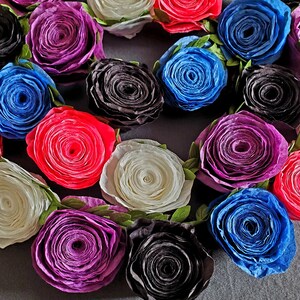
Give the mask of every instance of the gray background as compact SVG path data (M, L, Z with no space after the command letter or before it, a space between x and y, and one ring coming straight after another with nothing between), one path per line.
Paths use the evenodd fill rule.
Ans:
M0 250L0 300L21 299L139 299L127 287L122 271L111 285L97 292L81 295L75 295L63 293L44 283L35 273L31 265L30 248L32 239L24 243L11 246L4 250ZM267 300L279 300L284 299L293 300L300 299L298 294L300 279L300 254L296 256L290 268L285 274L271 276L264 279L256 279L246 274L233 264L224 252L219 249L213 255L215 262L215 272L207 289L197 299L210 300L237 299L250 300L254 299ZM187 158L189 146L204 127L221 114L228 105L229 98L223 97L212 107L191 113L172 114L164 112L157 121L121 135L123 139L137 138L151 138L167 144L169 148L179 155L183 159ZM150 24L137 37L131 40L115 37L105 33L104 46L107 57L112 57L143 62L151 66L181 35L171 35L162 31L158 25ZM6 157L18 163L30 171L41 173L26 154L25 144L21 142L5 141ZM88 111L84 81L69 87L59 87L67 103L78 109ZM206 201L213 199L217 194L196 182L192 196L193 206L195 207ZM88 189L74 192L60 187L53 183L49 182L52 188L62 197L70 194L100 196L100 192L98 184ZM300 225L294 222L297 242L300 237Z

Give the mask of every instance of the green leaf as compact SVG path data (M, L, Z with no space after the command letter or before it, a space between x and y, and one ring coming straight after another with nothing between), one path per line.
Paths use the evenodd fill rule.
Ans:
M46 220L51 213L56 210L57 210L58 207L55 205L53 205L51 204L46 211L45 211L40 215L39 219L39 223L40 225L44 225L46 221Z
M120 222L119 225L125 227L126 228L131 226L131 224L132 226L134 222L131 220L126 220L128 221Z
M33 70L34 68L31 62L28 61L20 63L18 60L17 64L23 67Z
M162 144L157 147L161 148L163 148L161 149L167 150L167 145L166 144Z
M116 134L116 141L119 142L120 140L120 129L117 129L115 130Z
M37 3L27 6L26 9L28 11L32 11L40 5L40 4L38 1Z
M26 34L28 33L30 29L29 20L28 18L21 17L20 19L19 17L19 22L22 28L23 32L24 35L28 35Z
M295 146L295 142L297 141L293 140L290 144L288 150L289 155L291 152L293 152Z
M0 3L0 7L1 6L5 8L11 12L11 13L17 17L19 16L15 13L15 12L9 5L3 4Z
M252 62L250 59L246 64L244 68L245 69L246 69L252 66Z
M166 215L161 213L150 213L149 215L148 213L146 218L149 219L160 220L164 221L168 220L169 216L170 215Z
M195 145L195 142L192 142L192 143L189 150L189 158L195 158L199 159L200 153L199 147L196 143Z
M293 150L294 151L299 150L300 148L300 134L299 134L295 142L295 144Z
M235 113L238 113L242 108L245 104L244 100L236 110Z
M139 66L141 64L137 61L130 61L130 63L134 65Z
M229 114L234 114L235 112L235 105L234 107L233 105L229 107L228 115Z
M209 213L208 206L204 204L203 204L197 209L196 214L196 220L199 221L203 222L207 220L209 216Z
M210 125L210 128L212 128L218 123L219 119L218 117L217 119L213 120Z
M191 158L184 162L182 166L184 166L182 167L190 170L194 168L198 168L199 164L199 157L197 158Z
M225 56L224 55L219 46L216 45L218 44L214 44L209 48L207 50L213 53L223 62L227 61L226 60Z
M203 36L195 41L190 42L187 46L188 47L194 47L201 48L209 41L210 37L210 35L206 35L204 36Z
M156 73L158 70L160 66L160 63L158 59L157 61L155 61L153 68L153 73Z
M20 56L19 57L20 59L24 59L29 60L32 56L32 54L30 50L28 45L26 44L24 44L21 50Z
M156 8L154 8L155 18L159 21L163 23L169 23L171 22L170 18L167 13L160 9Z
M258 188L266 189L267 190L269 186L270 182L270 180L266 180L264 181L259 183L255 186Z
M137 210L134 210L130 211L127 213L131 215L131 220L136 220L140 218L146 218L147 216L147 214L145 212Z
M211 33L215 33L216 31L216 23L214 21L208 20L203 20L202 23L206 31L210 32Z
M77 198L71 198L64 200L60 203L63 205L70 208L77 209L84 208L82 207L86 206L86 203L82 201Z
M218 45L222 46L223 45L224 45L220 39L219 38L217 34L211 34L210 37L211 40Z
M236 60L232 58L230 59L226 62L226 66L231 67L235 66L239 66L240 62L239 60Z
M81 2L83 9L93 18L95 18L96 17L93 11L92 10L89 5L83 2Z
M100 205L98 206L97 206L87 209L87 212L94 213L101 212L105 211L106 212L110 211L109 210L110 205Z
M177 44L177 48L176 46L171 55L171 56L174 55L178 52L179 52L182 47L182 44L179 44L178 46Z
M188 217L190 213L191 209L191 206L189 205L177 209L172 215L170 221L177 222L181 222L185 221Z
M191 170L184 168L183 168L185 175L185 179L188 180L193 180L197 177L196 176Z
M110 219L118 224L131 220L131 215L126 213L118 213L116 212L110 215Z
M237 187L236 189L232 190L232 192L225 198L229 198L230 197L240 191L239 190Z

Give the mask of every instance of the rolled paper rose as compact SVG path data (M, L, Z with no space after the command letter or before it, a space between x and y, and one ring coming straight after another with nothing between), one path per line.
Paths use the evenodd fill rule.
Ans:
M199 21L209 18L214 18L218 17L221 12L222 6L222 0L197 0L193 1L185 0L181 1L171 0L156 0L154 6L154 10L157 16L156 17L163 28L167 31L171 33L182 33L189 32L195 30L199 30L204 28L203 24ZM163 10L163 20L160 16Z
M156 76L161 82L165 92L165 101L167 105L187 111L193 111L212 104L219 96L222 90L227 84L228 75L227 70L218 56L208 49L204 48L205 44L198 47L192 44L200 38L192 35L191 37L185 37L176 42L158 61L159 66L156 72Z
M127 38L132 38L143 29L144 25L150 22L152 22L152 18L150 14L150 10L153 6L155 0L88 0L87 2L93 12L99 20L99 23L103 24L105 30L115 35L119 36L123 36Z
M219 18L218 29L219 36L225 47L228 52L228 56L236 57L237 56L245 60L251 60L253 64L270 64L279 59L285 44L288 35L290 31L291 17L290 15L291 11L289 7L280 0L234 0L224 9Z
M4 6L0 5L0 69L9 62L14 60L21 51L24 42L23 39L23 31L17 17L10 10L10 9Z
M48 218L32 245L31 249L33 266L38 275L49 284L58 289L64 292L73 293L85 293L98 290L112 282L117 274L122 264L126 248L126 237L121 228L111 220L104 218L82 211L67 209L53 212Z
M274 195L266 190L254 188L239 191L217 205L213 210L210 217L211 232L216 240L231 258L235 264L247 273L259 279L268 275L282 273L286 271L295 255L296 247L293 224L289 219L288 215L284 207Z
M128 230L130 245L130 250L126 273L127 282L131 289L140 297L144 299L154 299L158 300L169 299L174 299L189 300L194 299L206 288L213 273L214 265L214 261L197 239L193 229L182 224L153 220L147 220L141 219L136 222L134 226Z
M102 48L103 29L85 10L82 3L78 2L69 2L59 1L57 2L46 2L42 3L34 10L29 19L30 29L26 37L26 40L32 53L32 61L36 63L52 76L60 77L60 79L68 80L86 75L89 61L94 58L99 59L104 57L103 46ZM67 76L74 75L73 77Z
M87 196L68 196L64 198L63 198L61 202L63 205L65 200L66 201L72 199L77 199L85 203L85 206L80 209L82 210L86 210L99 206L107 205L107 203L103 200L98 198ZM126 212L129 211L125 208L121 206L114 205L110 205L108 210L112 210L116 212Z
M45 184L41 182L26 171L16 164L4 158L0 158L0 188L1 192L0 199L0 248L2 249L12 244L24 242L36 234L40 230L39 219L40 215L48 208L53 199L58 202L59 200L58 196L51 191Z
M101 122L95 117L87 113L78 111L70 107L52 108L42 121L26 136L27 150L28 155L32 158L44 174L51 180L67 188L74 189L81 189L92 186L99 180L104 164L109 158L113 150L115 142L115 131L109 126Z
M239 92L241 99L243 99L248 109L252 112L271 121L278 120L297 127L300 122L300 82L289 69L278 65L257 65L243 70L239 86Z
M190 199L193 180L186 180L182 164L184 164L177 155L167 149L163 149L159 143L155 141L142 139L138 140L133 139L119 143L111 157L104 166L100 181L100 185L104 199L113 204L118 204L128 208L148 212L165 212L187 205Z
M276 175L274 183L272 186L272 191L285 206L288 212L291 219L299 221L300 219L300 189L299 185L300 167L300 150L292 153L291 154L280 172Z
M281 169L286 161L288 156L288 144L283 136L277 131L273 125L267 123L257 116L245 111L225 116L218 119L214 125L210 125L200 134L195 143L200 146L200 164L197 178L205 184L212 188L221 192L227 192L236 188L246 188L274 177Z
M300 71L298 67L300 63L300 47L299 43L300 39L300 8L299 6L294 10L293 10L291 15L292 17L291 31L288 37L287 42L287 59L288 67L296 74L299 79L300 77Z
M90 108L97 114L102 116L109 120L110 125L117 128L128 129L134 126L140 125L155 120L159 115L162 110L164 101L160 87L155 77L147 68L138 66L132 63L114 59L103 59L93 64L91 72L87 78L87 92L89 99Z
M56 89L55 83L53 81L40 67L25 60L20 60L17 64L10 63L3 67L0 71L0 133L3 137L11 139L25 139L26 135L41 121L51 108L57 105L61 105L65 102L62 97Z

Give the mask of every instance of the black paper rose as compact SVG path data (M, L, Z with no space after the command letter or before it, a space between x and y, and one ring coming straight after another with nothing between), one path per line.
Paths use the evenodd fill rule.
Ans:
M109 120L111 126L126 129L138 125L153 121L158 117L162 109L164 101L160 87L155 77L147 68L138 66L133 63L114 59L103 59L92 64L92 70L87 79L87 91L89 98L89 103L90 107L95 113L104 117Z
M20 53L23 45L23 32L20 24L16 16L6 7L0 5L0 69L9 62L14 60L16 56Z
M186 227L179 223L172 223L163 221L139 219L131 229L129 229L130 249L128 264L126 270L126 276L127 282L132 290L144 299L161 300L180 300L195 299L207 286L212 275L214 266L214 261L197 239L190 227Z
M278 65L259 65L248 68L243 71L239 87L239 92L240 96L244 101L249 110L258 115L272 121L275 120L282 121L291 125L297 126L300 121L300 82L289 69Z

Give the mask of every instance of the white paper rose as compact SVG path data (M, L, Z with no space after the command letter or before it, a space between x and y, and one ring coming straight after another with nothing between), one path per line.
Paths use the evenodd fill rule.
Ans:
M133 38L137 33L141 31L144 25L152 21L152 18L150 14L150 10L154 4L154 0L88 0L87 2L91 9L98 19L100 19L102 25L104 25L104 29L113 34L119 36L123 36L127 38Z
M119 204L130 209L139 210L147 212L166 212L187 205L190 199L193 180L186 180L184 171L182 166L183 162L177 155L170 151L161 147L158 142L150 140L128 140L120 143L116 148L111 157L105 165L100 180L100 185L103 197L109 202L113 204Z
M27 240L37 233L41 227L39 223L39 217L49 206L52 200L59 201L58 196L51 191L47 186L22 168L16 164L6 159L2 158L0 160L0 244L0 248L4 249L6 247L15 243L19 243Z

